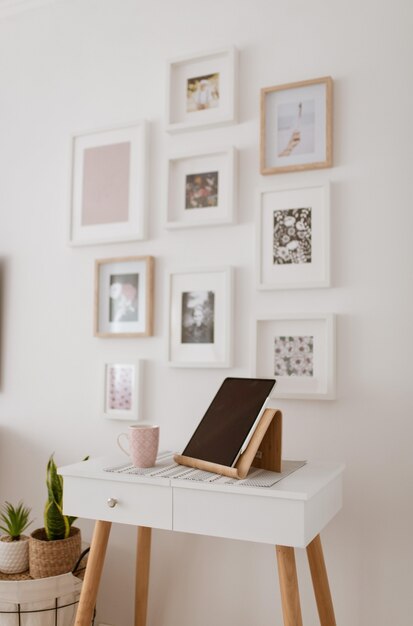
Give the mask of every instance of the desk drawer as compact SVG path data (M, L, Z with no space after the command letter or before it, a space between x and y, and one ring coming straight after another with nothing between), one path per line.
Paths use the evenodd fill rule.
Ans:
M174 487L173 530L198 534L266 543L302 547L306 546L305 531L305 502L301 500L261 497L252 495L209 491Z
M99 520L172 530L172 491L169 486L165 486L133 482L125 482L94 479L80 477L64 476L64 514ZM110 497L118 500L115 508L110 508L107 502Z

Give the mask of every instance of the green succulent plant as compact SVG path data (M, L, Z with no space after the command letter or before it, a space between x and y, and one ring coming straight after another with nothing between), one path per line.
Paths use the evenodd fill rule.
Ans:
M47 464L46 480L48 495L48 500L45 507L44 514L44 524L46 536L48 540L58 540L67 538L70 534L70 530L77 517L67 516L63 514L63 477L57 473L57 468L52 453ZM86 457L82 460L86 460L90 457Z
M23 506L25 505L21 502L16 506L6 501L0 510L0 529L4 532L14 541L18 541L25 530L32 522L29 518L31 512L30 508Z

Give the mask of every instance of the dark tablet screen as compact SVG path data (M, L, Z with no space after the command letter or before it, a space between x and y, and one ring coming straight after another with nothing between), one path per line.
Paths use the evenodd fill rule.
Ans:
M275 383L275 379L226 378L214 398L182 454L187 456L228 466L232 466L239 452L258 416L263 405Z

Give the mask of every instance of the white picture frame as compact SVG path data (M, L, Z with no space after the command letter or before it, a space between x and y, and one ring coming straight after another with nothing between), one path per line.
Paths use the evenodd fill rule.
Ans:
M324 288L330 286L330 184L260 191L258 198L258 206L256 228L256 280L258 288L264 290L311 288Z
M226 368L231 366L232 338L231 322L232 318L232 268L224 267L173 272L169 273L169 319L168 362L170 366L179 367L185 367Z
M333 163L333 104L333 81L330 76L269 87L261 89L260 146L260 172L264 175L331 167Z
M121 126L97 129L73 135L71 139L70 172L69 244L75 246L101 244L145 239L146 233L147 163L147 121L140 121Z
M129 421L141 421L141 398L142 388L141 384L142 376L143 362L139 360L134 362L117 362L105 363L104 368L104 386L103 413L105 418L109 419Z
M236 184L236 168L237 152L234 147L222 149L212 149L199 153L183 153L170 158L167 163L165 211L166 215L166 229L174 229L229 224L234 223L234 215Z
M255 373L257 377L275 377L277 382L272 393L273 398L334 400L336 391L336 352L335 348L336 318L334 314L286 314L256 321L255 364Z
M181 56L170 60L167 65L167 94L166 117L167 123L166 130L171 133L197 128L204 128L212 126L234 123L236 119L237 51L234 46L195 54L189 56Z
M95 294L94 335L101 338L120 337L130 338L135 337L145 337L153 335L154 261L153 256L143 256L139 257L130 257L99 259L95 261Z

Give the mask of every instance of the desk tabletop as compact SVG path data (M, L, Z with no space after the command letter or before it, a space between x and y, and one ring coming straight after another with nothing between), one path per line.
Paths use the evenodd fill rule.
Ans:
M342 484L343 464L307 463L272 486L264 487L241 485L241 481L226 483L189 480L131 474L114 471L115 466L125 466L125 457L115 456L98 458L59 468L59 472L64 478L64 513L73 516L182 532L290 546L305 547L337 513L342 505Z
M264 497L303 500L309 500L331 482L342 474L344 470L344 463L319 463L313 462L307 463L270 487L259 487L239 485L235 481L229 484L204 482L174 478L110 472L106 469L125 463L125 458L118 455L107 457L100 457L61 467L57 471L64 477L71 477L120 482L131 484L141 484L167 486L173 488L192 489L207 491L256 495Z

